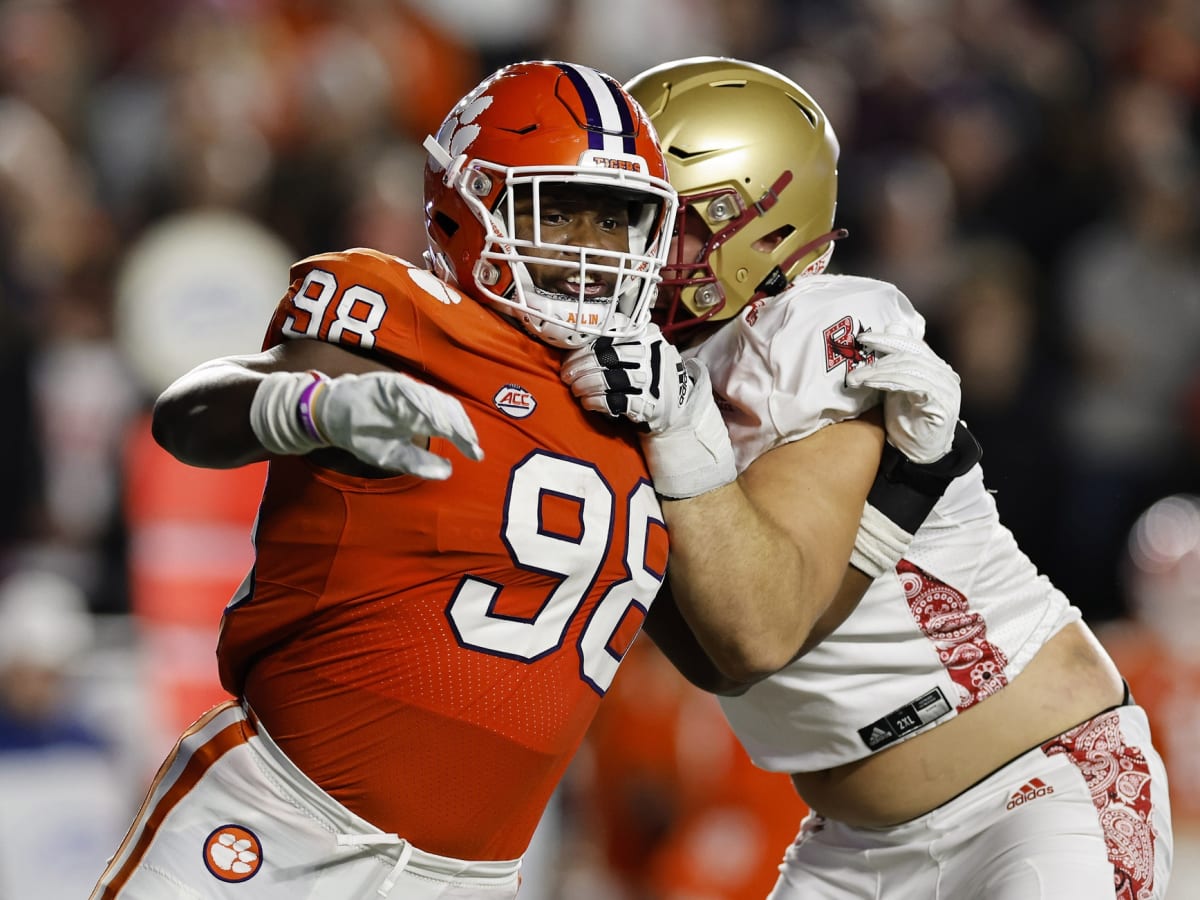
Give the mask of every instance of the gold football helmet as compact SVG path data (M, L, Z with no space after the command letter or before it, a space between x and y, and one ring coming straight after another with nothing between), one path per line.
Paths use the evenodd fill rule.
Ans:
M624 87L648 113L664 148L670 181L680 196L676 243L666 266L654 315L664 332L733 317L754 300L779 293L799 274L823 269L842 230L833 229L837 189L838 140L822 109L799 85L767 67L730 58L696 57L656 66L634 77Z

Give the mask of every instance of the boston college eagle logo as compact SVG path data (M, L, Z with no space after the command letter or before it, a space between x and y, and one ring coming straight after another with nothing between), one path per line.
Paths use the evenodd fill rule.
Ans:
M845 364L848 372L873 361L874 353L864 353L854 336L865 330L860 326L856 331L852 317L845 317L823 330L824 346L827 372L831 372L839 366Z

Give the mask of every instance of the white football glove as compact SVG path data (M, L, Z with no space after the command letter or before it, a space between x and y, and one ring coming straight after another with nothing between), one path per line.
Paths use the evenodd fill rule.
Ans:
M340 447L373 467L441 481L451 475L451 462L411 442L413 438L441 437L449 440L469 459L478 460L484 457L473 426L459 400L427 384L397 372L376 372L360 375L348 374L332 378L313 372L275 372L267 375L257 389L250 410L250 423L262 446L274 454L301 455L322 447Z
M877 357L872 364L858 367L847 374L845 382L848 387L867 387L885 392L884 405L885 429L889 442L913 463L926 464L939 460L949 452L954 441L961 403L960 379L953 369L930 349L925 341L897 330L884 330L877 332L865 332L856 336L858 343Z
M658 494L680 500L705 493L736 480L736 468L729 436L714 399L707 370L699 360L683 360L675 347L665 340L657 326L650 323L638 337L617 342L602 338L565 356L560 375L584 408L614 417L623 416L645 428L640 441Z

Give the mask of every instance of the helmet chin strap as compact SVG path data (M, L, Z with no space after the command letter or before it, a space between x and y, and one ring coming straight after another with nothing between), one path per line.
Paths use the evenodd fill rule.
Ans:
M568 304L573 307L578 307L579 298L562 292L546 290L536 285L523 264L515 263L512 267L521 269L514 280L513 291L521 290L527 299L521 308L507 310L507 314L517 317L525 330L546 344L563 349L574 349L589 345L596 339L597 335L585 332L549 318L550 311L540 310L529 302L529 297L536 297L551 303ZM621 314L614 309L613 316Z
M561 302L569 302L574 303L577 299L568 294L560 292L547 290L536 285L532 285L529 289L531 293L552 301Z
M549 321L538 317L532 312L524 312L521 317L525 330L544 343L557 348L571 350L590 345L597 337L573 330L556 322Z
M522 314L523 319L540 339L554 346L569 349L590 345L599 335L572 328L568 325L543 318L536 307L529 306ZM546 290L535 285L528 291L550 302L562 303L577 306L579 301L577 296ZM619 309L618 301L608 297L605 302L611 307L606 311L610 325L615 325L628 320L628 316Z

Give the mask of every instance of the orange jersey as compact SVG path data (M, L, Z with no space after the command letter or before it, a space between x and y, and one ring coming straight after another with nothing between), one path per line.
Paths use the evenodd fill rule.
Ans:
M255 531L256 560L251 576L225 612L218 652L222 682L232 693L245 696L270 735L306 774L349 809L431 853L468 859L508 859L522 855L550 795L576 750L665 573L667 541L660 508L629 425L584 412L558 377L562 352L535 341L512 323L406 262L372 250L311 256L292 267L292 288L277 309L266 345L304 336L354 346L459 398L473 422L486 458L473 463L440 438L429 449L453 460L454 472L446 482L403 476L374 479L342 475L293 457L272 460Z

